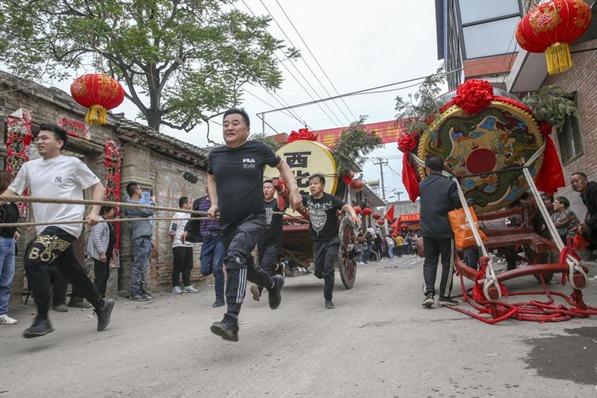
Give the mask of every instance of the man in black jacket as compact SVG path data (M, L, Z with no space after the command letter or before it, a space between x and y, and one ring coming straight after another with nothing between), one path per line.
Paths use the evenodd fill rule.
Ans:
M585 220L577 229L590 244L589 249L593 250L597 249L597 182L591 181L589 183L587 175L581 172L577 172L572 175L570 181L573 190L580 193L581 198L587 209Z
M424 247L424 264L425 298L422 304L425 308L430 308L434 305L435 283L437 273L438 261L441 255L442 270L439 305L454 305L459 303L450 297L452 285L454 249L454 238L448 216L448 212L461 206L455 182L442 175L444 163L442 158L432 154L425 160L425 166L428 176L419 183L420 195L420 209L421 231Z

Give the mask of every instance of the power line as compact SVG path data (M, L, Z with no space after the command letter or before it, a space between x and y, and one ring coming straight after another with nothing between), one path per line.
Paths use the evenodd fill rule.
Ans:
M272 108L274 108L274 106L256 95L247 90L244 90L244 92L252 96L258 100L264 103ZM284 114L296 120L300 123L304 123L305 122L301 120L293 114L289 112L284 111L280 111ZM275 99L276 99L273 95L271 96Z
M274 53L275 57L277 58L280 63L288 72L313 101L313 103L318 104L318 106L322 111L330 120L332 124L336 124L338 122L333 120L330 116L319 104L319 103L324 101L316 101L313 97L309 92L280 58L277 54ZM245 6L254 17L256 17L256 15L244 0L241 0ZM287 107L285 109L289 109L292 107ZM236 8L234 4L232 5ZM339 123L342 124L342 122Z
M305 106L316 104L320 102L331 100L343 97L351 96L360 94L368 91L380 89L397 85L411 82L424 79L433 76L440 76L455 72L463 70L460 68L458 69L438 74L433 74L405 80L393 83L373 87L331 97L320 100L302 103L297 104L290 107L276 109L263 112L261 113L270 113L292 108L292 109Z
M334 90L338 96L340 94L325 71L318 61L317 59L291 20L279 2L276 0L276 2L284 14L295 31L313 58ZM355 115L350 108L346 103L343 98L340 98L344 104L355 120L359 119ZM324 89L329 97L330 95L324 87Z
M295 48L297 48L285 32L281 26L267 7L262 0L260 0L261 4L266 10L280 29L290 44ZM304 63L328 96L332 96L331 95L326 88L317 75L313 70L304 57L301 57L301 59ZM307 48L311 55L315 60L318 65L319 64L300 34L278 1L278 5L300 38L303 43ZM344 112L340 106L334 101L334 104L350 124L351 120ZM314 90L312 86L310 87Z
M296 48L296 47L290 38L264 3L263 0L260 0L260 2L275 23L278 27L284 36L292 46ZM292 64L299 74L305 81L319 99L321 99L321 97L315 88L311 84L307 78L302 74L296 65L293 62ZM326 92L328 96L330 95L322 84L318 77L315 74L304 58L301 57L301 59L316 79L322 86ZM334 111L324 102L324 106L331 112L334 117L336 117L340 125L344 124L336 115ZM336 103L337 107L347 120L350 124L350 120L339 107Z

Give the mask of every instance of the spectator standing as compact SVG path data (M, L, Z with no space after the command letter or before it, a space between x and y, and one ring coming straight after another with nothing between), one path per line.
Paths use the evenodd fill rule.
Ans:
M225 305L224 292L225 294L225 280L223 266L225 251L220 225L218 220L212 219L207 220L193 220L189 222L185 228L184 240L191 229L193 229L195 224L199 224L199 233L202 243L200 256L201 268L201 275L206 276L213 274L214 278L215 301L212 306L214 308L220 307ZM206 196L195 200L193 204L193 210L203 212L207 212L211 207L211 202L208 194L209 190L208 185L206 180L205 186Z
M116 235L114 227L112 223L105 222L101 222L92 227L87 247L87 251L92 258L94 263L94 284L99 293L102 298L106 297L107 284L110 273L110 262L112 258L114 246L116 241ZM110 220L115 218L115 209L110 206L102 206L100 210L100 220Z
M11 296L12 288L11 290L15 269L16 243L20 236L16 227L1 227L5 223L15 223L18 221L19 213L17 206L13 202L8 202L0 206L0 325L12 325L17 324L17 320L8 315L8 304ZM5 171L0 171L0 192L4 192L12 181L12 173Z
M152 247L153 226L149 218L154 215L154 210L150 209L133 207L128 209L128 207L123 209L122 215L127 218L144 218L147 220L128 222L131 232L131 241L133 258L133 262L131 274L131 300L138 301L147 301L153 298L145 289L144 285ZM131 182L125 187L130 199L129 202L139 204L143 194L141 187L135 182ZM155 207L155 197L151 196L150 205Z
M398 257L402 257L404 250L404 240L402 236L403 235L397 235L395 239L395 245L397 252Z
M182 212L176 212L173 217L170 227L170 235L172 239L173 262L172 281L172 288L171 292L174 294L191 293L198 293L198 291L191 283L191 272L194 266L193 259L193 243L181 240L190 217L190 213ZM189 197L181 197L179 200L179 209L191 210L192 205ZM182 273L183 289L180 285L180 279Z

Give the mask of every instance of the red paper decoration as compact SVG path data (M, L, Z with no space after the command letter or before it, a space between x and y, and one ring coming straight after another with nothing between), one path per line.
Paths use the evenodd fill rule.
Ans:
M354 173L355 172L351 171L349 173L342 176L342 180L345 185L351 184L351 183L354 177Z
M362 213L366 216L370 216L368 215L372 214L372 210L369 208L364 208L362 211Z
M360 206L354 206L353 208L356 214L358 215L362 213L362 210Z
M71 95L77 103L89 109L85 117L85 121L89 124L102 125L106 123L106 112L118 106L124 101L125 93L123 88L118 81L106 75L100 74L87 74L77 78L70 86Z
M534 7L518 24L516 32L516 40L522 48L530 52L545 52L549 74L557 74L569 69L572 65L570 54L569 45L581 36L588 28L591 22L592 14L590 6L581 0L554 0Z
M381 218L381 214L377 213L375 213L374 215L373 213L373 218L377 220Z

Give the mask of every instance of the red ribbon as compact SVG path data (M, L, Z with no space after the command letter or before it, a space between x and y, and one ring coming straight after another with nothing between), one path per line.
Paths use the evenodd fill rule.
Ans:
M553 194L561 187L565 187L565 181L563 171L558 156L557 151L553 142L549 135L553 128L546 122L539 122L540 133L546 138L543 162L541 167L535 178L536 185L538 190L549 194Z
M410 161L409 154L417 147L417 136L409 134L402 134L398 141L398 149L404 153L402 161L403 161L402 178L403 183L411 201L414 203L419 195L419 180L417 174Z
M315 141L318 137L306 128L302 128L304 129L299 129L298 133L297 131L292 131L287 140L287 143L290 143L294 141L301 140Z

